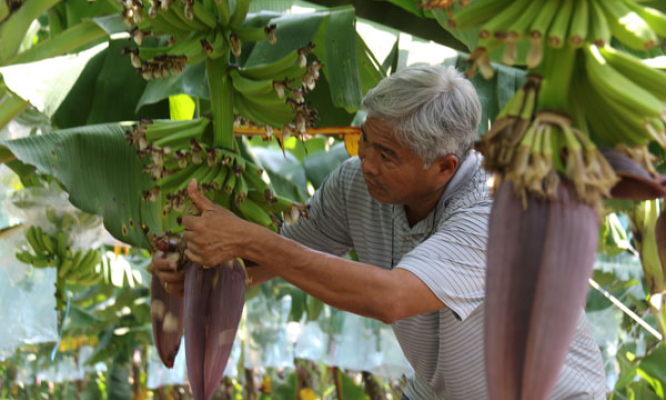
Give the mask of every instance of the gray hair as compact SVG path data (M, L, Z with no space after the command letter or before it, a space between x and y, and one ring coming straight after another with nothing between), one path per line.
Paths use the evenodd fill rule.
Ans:
M394 134L398 140L413 150L416 155L424 159L426 168L438 159L450 154L455 155L461 163L471 148L476 137L477 128L481 117L481 106L474 87L462 74L453 67L433 66L416 66L402 69L384 79L374 88L367 93L362 104L369 117L377 118L392 128Z

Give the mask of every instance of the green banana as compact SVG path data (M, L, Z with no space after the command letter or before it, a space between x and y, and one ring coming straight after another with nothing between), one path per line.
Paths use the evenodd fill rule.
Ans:
M216 20L214 14L201 3L198 1L193 1L193 11L194 17L200 21L208 27L208 28L215 29L217 25Z
M249 10L251 0L236 0L236 7L233 14L231 16L229 23L230 26L234 27L239 26L245 21L247 14Z
M275 92L272 80L268 79L260 80L250 79L245 77L238 72L238 70L231 70L230 73L234 89L244 96L263 95Z
M49 253L49 252L44 242L44 236L45 236L41 227L37 226L35 230L35 237L40 247L40 252L38 253Z
M537 17L532 24L530 28L530 34L534 39L545 38L557 14L557 10L560 8L561 0L548 0L543 5Z
M41 246L36 236L37 232L35 227L31 226L28 230L26 234L26 237L30 245L37 255L42 254L44 249Z
M627 7L633 11L638 15L653 29L655 33L662 37L666 37L666 16L663 12L653 8L641 6L630 1L625 2Z
M189 30L193 30L198 31L210 29L207 25L195 18L190 19L185 14L183 10L179 7L170 7L168 12L173 13L181 22L189 27Z
M60 231L57 235L57 253L60 257L62 259L64 258L68 247L68 244L67 237L64 232Z
M625 76L630 77L637 84L661 100L666 102L666 74L647 65L640 59L628 53L616 50L609 46L599 48L599 51L609 65Z
M589 15L589 1L596 1L594 0L576 0L576 2L570 27L568 37L572 46L577 48L583 45L588 33Z
M510 24L507 30L508 37L516 40L523 38L528 34L528 30L533 21L537 18L543 6L541 2L532 1L516 20Z
M170 120L155 120L149 125L144 130L147 141L154 142L168 137L182 131L197 127L201 124L205 123L203 120L207 118L201 118L199 119L195 119L182 121Z
M32 259L32 266L36 268L44 268L54 266L53 260L45 256L40 256Z
M227 165L223 165L222 167L214 178L213 178L211 184L212 182L213 187L216 191L220 191L224 186L225 182L230 171L230 169Z
M33 255L30 252L26 251L21 251L23 252L19 252L15 253L15 255L16 259L24 263L28 264L32 264L34 259Z
M566 42L567 34L574 7L574 2L579 0L564 0L557 13L553 22L548 31L548 44L554 48L562 48Z
M602 95L607 96L633 110L646 117L655 117L660 116L664 105L654 96L617 71L612 67L606 63L596 46L584 46L585 54L585 62L587 73L591 83Z
M49 235L45 234L44 233L42 237L44 245L48 253L52 254L56 254L56 248L53 239Z
M229 23L231 17L231 13L228 0L215 0L217 7L219 19L222 26L227 26Z
M246 219L259 225L276 231L277 229L270 215L260 206L252 200L246 197L245 201L235 204L239 210Z
M476 0L465 7L454 13L452 18L446 21L450 28L461 31L474 27L486 22L502 11L511 2L504 0L500 1L494 0Z
M610 43L611 37L611 32L610 27L603 9L597 0L590 0L590 14L589 41L595 44L599 47L603 47L606 43Z
M61 278L65 278L74 265L73 263L73 259L69 258L63 260L59 268L58 269L58 276Z
M266 114L261 112L261 110L255 108L253 104L245 100L244 96L235 96L234 106L237 112L245 118L254 122L258 124L265 124L274 127L281 127L286 123L281 119L274 119L270 116Z
M234 199L235 203L241 203L245 201L247 197L248 189L247 184L245 180L242 175L236 177L236 182L234 190Z
M231 28L231 32L232 32L242 41L258 42L268 37L268 33L266 27L242 26Z
M231 194L236 184L236 175L235 175L232 170L229 174L228 172L226 179L224 183L223 189L226 193Z
M240 74L247 78L258 80L268 79L275 80L282 80L285 73L289 72L293 72L294 66L298 67L299 57L298 51L294 50L282 58L269 63L239 70ZM305 68L300 68L301 71L305 72Z
M243 173L243 177L247 182L250 187L256 190L260 193L262 193L267 200L268 198L266 194L271 194L272 192L268 183L265 182L262 178L263 171L251 163L247 163L247 165Z
M648 24L641 17L633 18L625 18L637 14L632 13L624 1L600 1L599 3L603 8L606 14L608 23L613 36L628 46L638 50L644 50L654 48L658 42L656 34Z
M479 35L482 38L489 38L495 36L499 33L506 27L510 25L512 21L515 21L525 9L529 7L531 0L515 0L501 10L499 13L482 25Z
M178 149L187 148L191 139L200 140L209 122L208 118L203 118L201 123L187 129L183 129L166 137L163 137L153 142L154 145L160 147L169 147Z
M191 32L192 28L180 19L177 14L174 13L173 10L176 7L170 7L168 11L161 10L158 14L158 18L160 17L170 25L174 29L178 31L187 32Z

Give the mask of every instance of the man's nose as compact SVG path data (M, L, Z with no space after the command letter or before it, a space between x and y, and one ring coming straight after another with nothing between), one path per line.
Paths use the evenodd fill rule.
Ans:
M362 169L364 173L373 176L377 176L378 171L377 168L377 164L374 156L376 155L375 152L367 151L359 152L359 156L361 160Z

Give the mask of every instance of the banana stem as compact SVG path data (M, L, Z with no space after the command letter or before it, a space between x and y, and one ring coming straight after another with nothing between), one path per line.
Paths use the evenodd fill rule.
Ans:
M25 100L18 96L14 95L10 93L9 96L0 102L0 130L14 118L20 114L29 106L29 102Z
M540 66L535 72L544 77L541 83L538 102L538 110L546 110L563 112L568 114L569 106L569 100L568 96L572 81L576 59L577 50L568 45L560 49L549 48L548 45L544 55L544 59Z
M234 120L233 107L233 90L231 81L228 72L229 63L228 54L216 59L207 58L206 62L206 66L213 119L214 146L230 149L234 149L234 135L233 124Z

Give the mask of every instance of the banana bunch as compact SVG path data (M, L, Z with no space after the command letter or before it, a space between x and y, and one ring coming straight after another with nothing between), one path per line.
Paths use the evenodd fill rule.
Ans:
M35 268L56 267L58 271L58 278L71 283L87 286L93 285L99 282L103 276L96 272L95 268L102 260L101 252L92 249L85 252L79 250L73 254L69 246L67 237L64 232L58 232L57 237L53 237L43 232L41 227L31 226L26 233L26 238L32 250L24 250L16 253L16 258L20 261L30 264Z
M579 107L584 107L587 121L594 131L596 141L609 147L624 144L631 147L645 146L651 141L655 141L666 149L666 74L648 66L639 59L626 53L616 50L609 46L599 47L591 45L583 48L585 73L575 78L576 82L572 86L572 101Z
M527 207L527 192L532 193L538 197L550 199L554 197L559 186L561 173L573 183L579 198L601 210L601 197L609 197L611 189L618 180L614 171L584 130L576 127L574 121L566 115L539 108L538 104L541 79L538 75L528 75L528 81L506 105L499 114L491 129L481 139L480 147L484 155L484 169L499 174L496 182L497 188L503 179L510 181Z
M541 2L526 0L475 0L469 5L463 4L453 12L448 21L449 28L462 31L475 27L480 27L480 40L471 57L486 78L491 77L493 72L487 53L504 46L502 61L508 65L514 65L518 56L517 43L530 40L530 47L526 59L527 66L532 69L537 67L543 61L544 43L553 48L560 48L567 45L577 48L583 47L587 43L593 43L600 47L610 42L611 37L615 37L625 45L638 50L653 49L659 42L658 36L666 37L666 14L641 4L635 0L548 0ZM474 74L474 68L469 73Z
M257 42L266 39L272 43L276 42L275 31L277 26L273 25L259 27L243 25L249 6L249 0L240 0L235 2L235 9L232 14L228 0L204 1L188 0L123 0L123 10L122 15L126 23L130 28L130 36L139 47L134 49L126 48L123 54L130 55L132 64L146 80L179 76L186 64L195 64L208 58L217 59L227 55L229 48L235 56L241 55L241 45L243 41ZM150 47L142 46L143 40L150 35L167 38L160 47Z
M296 220L302 215L306 215L306 210L303 206L274 194L269 185L263 178L263 169L234 152L206 145L200 141L205 130L210 122L206 117L198 120L184 121L143 121L126 133L128 139L150 163L146 165L145 171L151 174L157 185L150 190L143 193L145 201L157 201L163 192L167 201L164 210L165 214L171 211L183 213L189 200L186 188L191 179L196 178L204 193L211 195L217 203L236 212L251 221L276 231L281 223L281 213L287 213L287 219Z
M245 119L247 124L264 125L269 135L276 129L282 128L279 140L284 140L291 134L303 135L308 127L311 127L317 118L316 112L308 107L305 98L307 92L314 90L323 65L315 59L309 60L307 56L315 46L311 44L302 48L293 51L282 58L268 64L255 67L245 68L230 71L230 76L234 91L234 107L237 113Z

